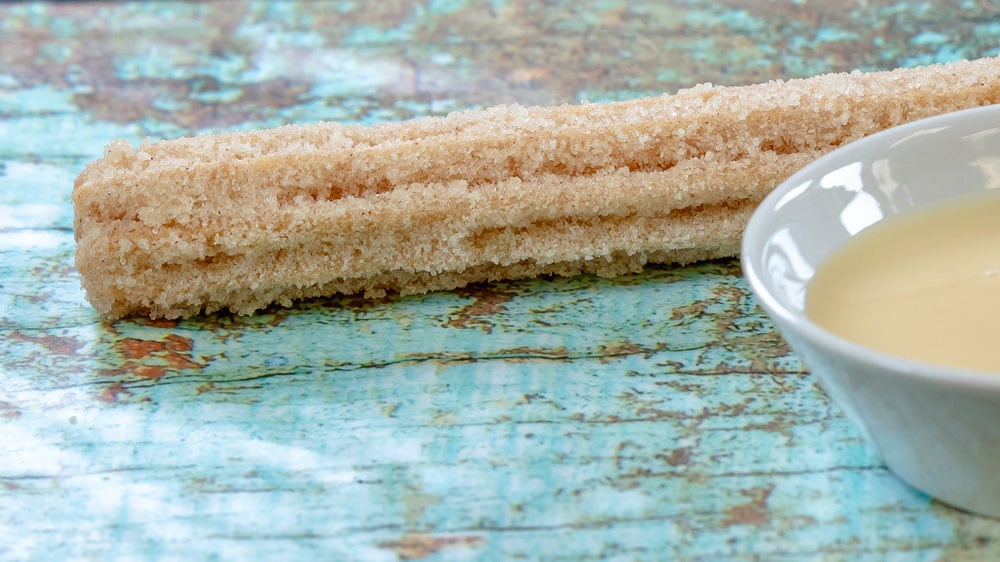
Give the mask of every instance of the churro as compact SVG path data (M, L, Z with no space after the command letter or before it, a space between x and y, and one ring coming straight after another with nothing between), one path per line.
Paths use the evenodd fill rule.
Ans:
M574 275L586 272L609 276L638 271L647 263L682 263L737 254L743 227L757 203L781 181L825 152L879 130L931 115L1000 102L1000 57L883 72L854 72L736 87L702 85L670 95L619 102L542 107L504 106L372 126L323 123L190 137L132 146L124 141L112 141L102 158L88 165L77 179L73 194L78 269L90 303L108 319L134 315L175 318L224 309L246 315L275 303L287 306L300 299L348 292L377 297L389 292L407 294L460 287L469 283L549 274Z

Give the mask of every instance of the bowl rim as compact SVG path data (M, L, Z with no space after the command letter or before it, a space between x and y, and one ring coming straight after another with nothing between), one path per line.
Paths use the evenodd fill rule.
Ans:
M917 130L952 125L956 120L976 122L980 114L1000 114L1000 103L955 111L921 119L877 132L836 148L806 165L784 181L764 198L751 215L743 234L740 259L743 275L757 301L768 314L781 321L799 336L829 352L877 367L880 371L904 378L909 378L945 386L981 390L1000 391L1000 372L984 371L925 362L876 350L833 333L814 322L802 311L791 309L783 305L768 288L757 268L749 250L751 239L763 231L767 215L789 191L801 188L802 184L812 182L805 190L817 185L814 180L823 172L838 168L847 163L847 156L876 144L889 144L907 137ZM982 130L998 128L996 123L982 118Z

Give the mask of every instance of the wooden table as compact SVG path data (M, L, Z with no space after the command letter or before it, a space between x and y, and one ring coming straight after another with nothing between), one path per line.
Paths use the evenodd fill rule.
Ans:
M349 297L313 301L247 318L219 315L179 322L101 321L84 299L75 270L70 194L75 175L113 138L141 139L321 120L373 123L503 103L545 104L620 99L670 92L700 82L736 84L858 68L878 69L998 54L1000 11L995 3L811 2L434 0L426 2L27 3L0 6L0 560L398 559L977 560L1000 556L1000 523L942 506L898 481L816 385L749 296L736 260L651 269L622 279L541 279L368 303Z

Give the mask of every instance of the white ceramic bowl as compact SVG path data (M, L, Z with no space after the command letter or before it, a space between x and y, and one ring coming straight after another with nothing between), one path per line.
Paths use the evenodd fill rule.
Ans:
M805 289L818 265L834 250L867 226L899 214L954 197L1000 188L1000 105L996 105L942 115L887 130L842 147L802 169L771 193L753 214L743 238L742 261L744 274L758 301L791 346L827 392L877 448L889 468L909 484L946 503L988 516L1000 517L1000 374L983 373L922 363L874 351L830 333L808 319L804 311Z

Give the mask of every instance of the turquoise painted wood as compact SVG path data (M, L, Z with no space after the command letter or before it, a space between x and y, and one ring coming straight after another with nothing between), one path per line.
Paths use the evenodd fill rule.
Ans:
M76 173L113 138L143 139L325 119L371 123L501 103L601 101L668 92L699 82L742 83L854 68L873 69L998 54L1000 12L995 2L919 3L882 1L838 3L436 0L428 2L309 2L0 4L0 560L362 559L381 560L980 560L1000 557L1000 523L941 506L898 481L816 385L750 297L735 260L651 269L620 279L539 279L370 303L351 297L317 300L247 318L218 315L179 322L101 321L83 299L73 261L71 190Z

